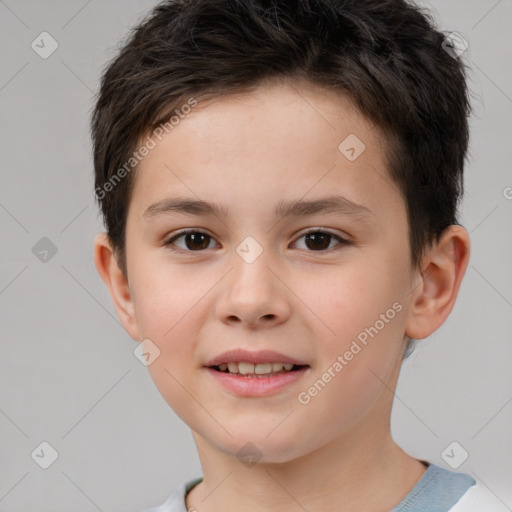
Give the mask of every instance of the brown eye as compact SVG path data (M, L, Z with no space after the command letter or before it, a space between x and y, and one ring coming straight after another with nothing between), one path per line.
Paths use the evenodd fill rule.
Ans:
M328 248L330 244L331 235L324 233L312 233L305 235L306 246L310 249L317 249L324 250Z
M335 239L340 243L336 244L341 246L349 244L349 241L337 235L324 231L317 230L307 233L303 234L300 238L304 238L305 245L307 250L316 252L329 250L332 240Z
M198 231L189 231L180 233L174 236L167 241L165 245L176 251L193 252L197 252L209 248L210 242L213 240L211 236L205 233ZM175 240L184 239L184 247L177 244L175 244Z
M207 248L209 243L210 236L203 233L189 233L184 235L185 237L185 244L187 248L192 250L197 249L201 250Z

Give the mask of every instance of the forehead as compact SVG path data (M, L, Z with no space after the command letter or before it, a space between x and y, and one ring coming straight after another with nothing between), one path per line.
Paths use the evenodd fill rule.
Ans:
M207 198L249 207L252 201L260 206L270 201L270 190L276 200L286 197L295 199L309 193L332 191L334 186L341 186L353 201L362 201L365 188L389 188L389 194L397 194L396 188L388 176L385 150L386 142L381 132L358 111L347 97L319 86L301 83L292 84L273 83L262 86L252 92L228 95L200 102L181 118L171 131L159 139L154 138L156 145L140 163L136 173L131 204L140 218L153 201L175 194Z

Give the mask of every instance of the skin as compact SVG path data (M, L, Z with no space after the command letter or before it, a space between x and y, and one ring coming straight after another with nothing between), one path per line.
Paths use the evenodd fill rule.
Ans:
M443 323L453 307L469 257L469 236L462 226L451 226L427 252L419 268L411 268L406 210L403 197L386 170L385 143L381 132L354 109L345 97L309 84L267 83L251 93L232 95L202 102L140 162L129 210L126 229L127 280L120 271L105 232L95 238L94 262L109 290L118 315L129 335L138 342L148 338L160 349L160 356L148 367L155 384L169 405L191 427L203 470L203 480L187 496L187 506L200 511L287 511L291 510L388 511L398 504L425 472L425 464L406 454L393 440L390 433L391 407L407 335L418 340L427 337ZM203 366L207 360L237 346L249 350L272 349L307 362L311 366L300 380L269 397L239 397L219 386ZM299 217L274 217L273 208L281 200L324 198L336 193L371 210L369 214L328 213ZM347 350L358 334L374 324L396 302L403 308L307 405L297 400ZM146 220L142 214L154 202L179 195L221 204L230 209L227 217L169 213ZM180 229L191 228L209 234L203 246L183 236L173 243L184 252L174 252L164 243ZM337 148L349 134L355 134L367 147L352 163ZM246 263L235 250L248 235L254 238L264 251L253 263ZM248 468L236 454L249 441L262 453L258 463ZM325 244L308 242L304 235L316 227L349 240L348 245L328 236Z

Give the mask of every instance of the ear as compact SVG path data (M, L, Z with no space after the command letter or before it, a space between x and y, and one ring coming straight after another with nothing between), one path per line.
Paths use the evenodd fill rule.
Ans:
M125 329L134 340L139 341L139 332L136 320L134 304L133 298L127 280L118 265L112 246L108 237L107 233L103 232L96 235L94 242L94 261L98 272L105 283L111 295L115 309L120 320Z
M423 259L419 273L419 282L411 293L411 300L405 332L408 336L414 339L422 339L427 337L441 326L453 308L468 263L470 251L469 235L463 227L458 225L452 225L445 229L438 242L434 242L432 247L427 250Z

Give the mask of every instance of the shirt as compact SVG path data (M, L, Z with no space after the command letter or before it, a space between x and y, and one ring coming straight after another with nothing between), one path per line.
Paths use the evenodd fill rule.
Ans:
M454 472L444 469L433 464L429 464L427 469L420 479L403 500L389 512L508 512L510 509L504 505L491 493L477 484L475 480L467 474ZM166 502L155 508L148 509L143 512L187 512L185 498L187 493L196 485L202 481L202 476L188 481L182 482Z

